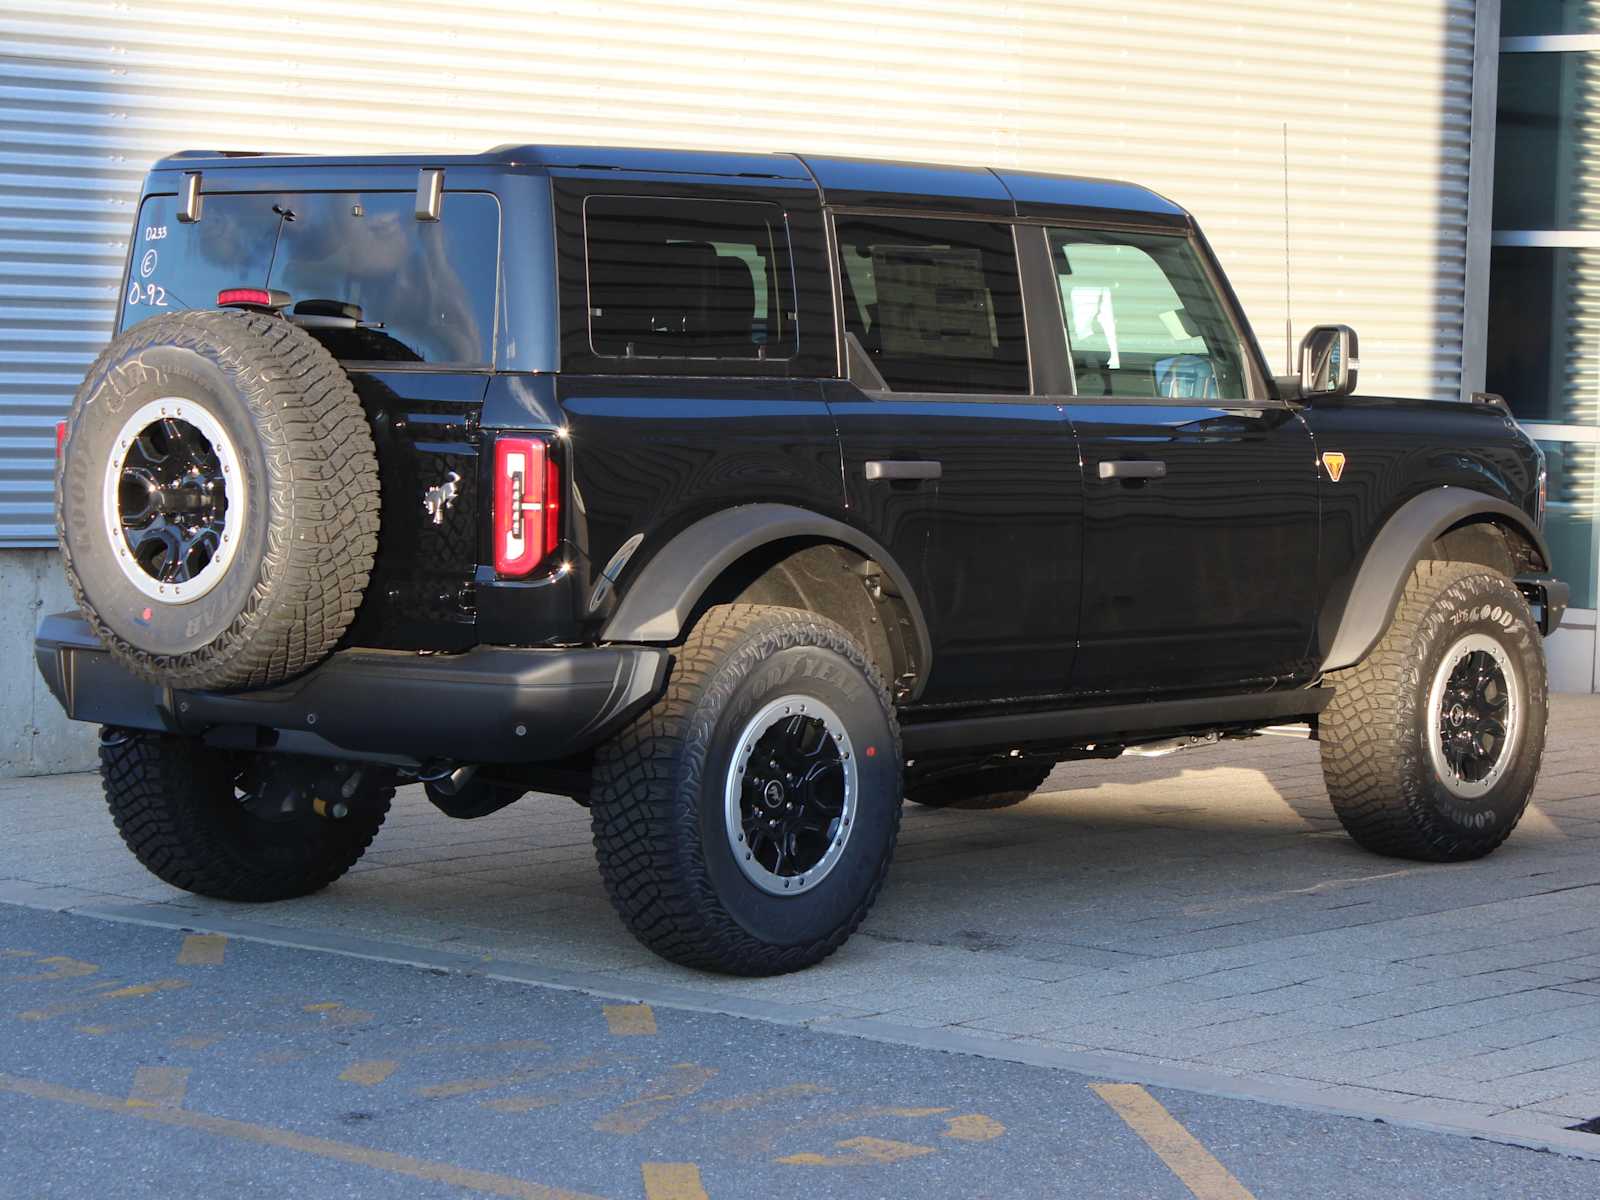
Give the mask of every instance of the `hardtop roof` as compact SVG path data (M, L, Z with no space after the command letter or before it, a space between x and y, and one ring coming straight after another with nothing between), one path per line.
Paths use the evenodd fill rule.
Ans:
M1188 223L1189 215L1181 206L1140 185L1113 180L1002 169L793 154L562 145L507 145L476 154L315 155L189 150L170 155L154 164L153 170L235 170L254 167L288 169L387 167L449 168L453 166L545 172L555 170L631 172L693 176L812 181L826 204L872 207L916 207L1010 216L1063 208L1134 213Z

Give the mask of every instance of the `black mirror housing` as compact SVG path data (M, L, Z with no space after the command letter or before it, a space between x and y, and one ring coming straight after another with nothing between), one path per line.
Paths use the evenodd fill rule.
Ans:
M1299 349L1300 392L1303 397L1348 395L1356 389L1359 351L1357 335L1351 326L1336 324L1314 326L1302 339Z

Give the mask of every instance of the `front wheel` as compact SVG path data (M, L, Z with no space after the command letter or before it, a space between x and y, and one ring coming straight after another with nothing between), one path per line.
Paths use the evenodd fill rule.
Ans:
M1432 861L1461 861L1486 856L1509 836L1527 806L1541 762L1547 712L1546 666L1539 633L1525 599L1509 579L1480 565L1427 560L1419 563L1384 637L1361 664L1330 676L1336 695L1318 722L1324 775L1335 811L1351 837L1368 849L1391 856Z
M883 884L899 828L901 757L898 729L888 691L878 670L841 626L803 610L733 604L709 610L676 653L667 691L655 705L597 752L591 798L592 827L599 865L611 902L635 936L658 955L684 965L739 975L774 975L813 965L836 950L863 921Z

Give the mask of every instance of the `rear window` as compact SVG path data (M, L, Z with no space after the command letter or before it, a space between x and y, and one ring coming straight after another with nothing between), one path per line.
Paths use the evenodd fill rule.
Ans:
M796 306L787 227L781 206L758 202L591 196L584 204L590 348L597 357L628 358L779 360L792 358L796 350Z
M123 329L164 311L215 307L220 290L263 286L287 293L292 303L287 313L343 360L479 367L492 363L498 274L500 216L497 198L487 193L447 193L440 221L417 221L414 193L276 193L205 195L200 222L179 223L176 196L151 196L143 203L123 303Z

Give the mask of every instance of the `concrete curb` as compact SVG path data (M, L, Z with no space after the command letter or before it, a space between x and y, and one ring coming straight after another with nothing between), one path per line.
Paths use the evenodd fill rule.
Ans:
M298 929L257 920L226 918L168 903L130 903L126 898L74 888L0 880L0 903L60 912L93 919L169 929L218 933L242 940L569 991L680 1010L728 1015L952 1054L969 1055L1118 1081L1275 1105L1537 1150L1600 1162L1600 1136L1551 1127L1513 1113L1485 1117L1440 1101L1391 1099L1386 1092L1350 1098L1357 1089L1281 1083L1100 1052L1067 1051L940 1028L905 1026L888 1020L851 1015L849 1010L826 1004L791 1005L656 983L629 984L608 973L544 967L320 930Z

